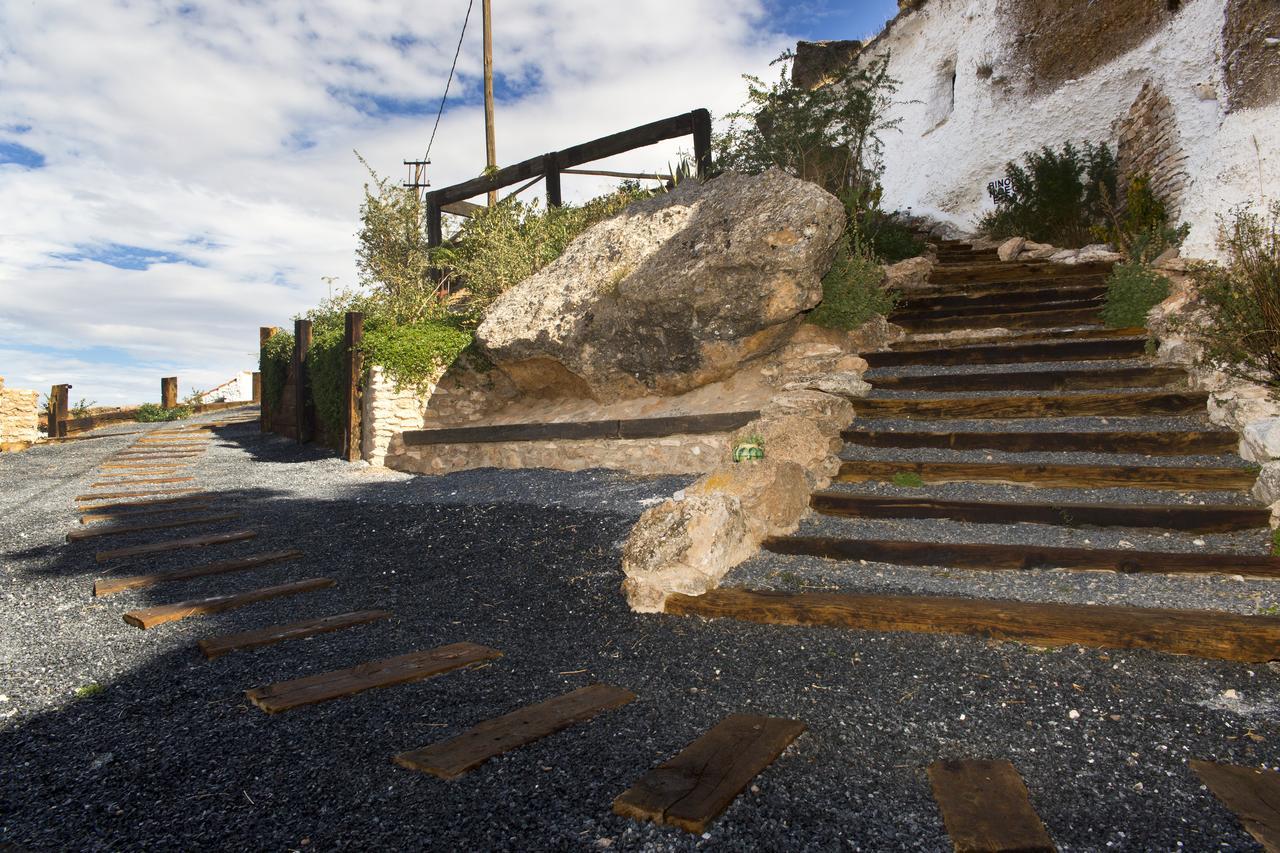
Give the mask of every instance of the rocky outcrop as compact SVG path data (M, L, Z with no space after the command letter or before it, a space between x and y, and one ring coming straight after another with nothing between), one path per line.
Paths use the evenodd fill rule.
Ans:
M39 416L39 395L37 391L5 388L3 377L0 377L0 445L7 449L15 449L26 446L39 440L40 434L38 430Z
M660 613L669 594L677 592L696 596L716 587L727 572L756 552L760 542L767 536L793 532L807 508L810 491L827 486L838 467L839 432L853 420L853 405L843 397L802 389L777 395L762 408L760 417L739 431L737 437L758 440L765 449L765 459L736 463L728 461L667 501L646 510L628 537L623 553L624 589L633 610Z
M1117 252L1108 244L1092 244L1079 249L1061 249L1052 245L1033 242L1022 237L1013 237L1000 243L997 248L997 253L1000 260L1004 262L1036 260L1047 260L1058 264L1073 265L1087 263L1110 262L1123 262L1126 256Z
M605 402L653 394L674 395L726 378L748 360L768 353L787 341L822 296L821 279L830 265L846 218L840 201L819 187L774 170L758 176L727 174L702 184L688 181L669 194L632 204L620 214L587 230L554 262L502 295L491 307L476 336L484 352L525 394L586 397Z

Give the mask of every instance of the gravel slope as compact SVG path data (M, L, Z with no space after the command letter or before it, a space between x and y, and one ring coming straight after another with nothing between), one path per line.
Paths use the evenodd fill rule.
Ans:
M620 596L619 544L644 506L683 486L687 478L635 480L604 472L478 471L421 479L350 466L247 427L231 427L192 469L261 535L256 542L149 560L148 571L287 546L305 549L304 561L96 600L88 595L94 577L141 568L97 566L95 544L60 541L74 522L71 498L87 489L95 463L133 437L73 443L0 456L0 556L6 619L0 620L0 843L35 850L373 849L562 850L950 850L923 769L942 757L1005 757L1026 778L1034 803L1062 850L1246 850L1258 848L1184 765L1193 756L1275 767L1280 758L1280 675L1271 669L1153 654L1071 648L1047 652L968 637L875 634L633 615ZM614 817L611 799L726 714L741 711L793 716L810 728L702 838ZM448 736L481 720L595 680L630 687L638 701L446 782L394 767L392 754ZM245 688L460 640L493 645L506 655L485 667L269 717L249 705ZM119 613L133 607L319 575L336 578L336 588L143 632L123 626ZM199 637L363 607L388 607L398 615L391 621L206 662L191 648ZM99 694L76 700L74 690L91 682L104 685ZM160 532L118 544L186 534Z

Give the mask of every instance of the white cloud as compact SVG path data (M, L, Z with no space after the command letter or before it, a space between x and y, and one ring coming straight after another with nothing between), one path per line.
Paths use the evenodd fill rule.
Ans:
M0 165L0 372L12 387L41 387L64 380L103 404L152 399L160 376L178 373L185 389L210 386L252 365L258 325L281 324L325 295L321 276L336 275L342 285L354 285L354 236L364 172L350 152L357 147L382 174L401 175L401 160L423 153L466 7L464 0L408 2L169 2L165 1L90 3L43 0L0 8L0 140L18 141L46 156L41 170ZM498 102L498 160L507 163L703 105L723 114L742 100L741 72L759 73L792 39L770 30L761 0L632 0L625 2L534 1L495 4L496 71L519 96ZM440 187L478 174L484 164L482 116L478 105L480 24L477 2L450 99L471 104L446 111L432 154L431 182ZM159 263L141 271L55 257L113 244L174 253L200 264ZM613 158L618 167L653 171L673 161L687 139ZM565 194L580 199L598 193L608 181L566 176ZM93 356L94 348L113 348L136 362L123 369ZM416 104L415 115L376 111L375 101ZM32 129L18 137L4 128L24 125Z

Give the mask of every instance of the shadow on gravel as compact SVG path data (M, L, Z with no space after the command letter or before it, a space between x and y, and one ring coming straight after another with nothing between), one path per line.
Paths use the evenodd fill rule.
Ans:
M1280 727L1197 704L1226 688L1277 690L1280 678L1234 665L1139 653L1109 654L1071 649L1046 653L969 638L867 634L632 615L620 593L619 545L645 503L678 488L683 479L637 481L606 474L479 471L446 477L317 486L327 497L302 497L257 487L226 491L216 507L237 509L261 536L251 542L158 557L108 573L156 571L283 548L301 548L303 560L97 599L90 598L96 543L59 548L41 566L20 566L6 641L11 700L57 708L14 718L0 734L0 843L33 849L240 849L693 850L701 838L614 817L609 803L638 777L729 713L750 712L802 719L810 730L737 801L710 833L724 849L951 849L922 772L937 757L1010 757L1026 778L1034 803L1061 846L1142 850L1248 845L1247 837L1183 766L1186 757L1223 757L1254 765L1280 759ZM636 690L639 700L447 782L392 766L393 754L447 737L478 722L595 681ZM268 717L243 698L245 689L463 640L496 647L505 657L478 668ZM194 597L240 591L309 577L332 577L337 587L141 632L123 625L123 610ZM393 620L206 662L192 647L202 637L365 608L389 608ZM74 700L74 688L97 682L101 692ZM257 453L288 455L279 445Z

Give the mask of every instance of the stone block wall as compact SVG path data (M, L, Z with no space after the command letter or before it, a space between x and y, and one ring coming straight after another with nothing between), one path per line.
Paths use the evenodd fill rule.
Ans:
M388 453L397 453L403 450L403 444L399 436L403 431L422 429L425 423L427 408L435 388L434 382L423 389L412 387L397 387L380 366L372 366L362 396L361 449L362 459L374 465L385 465Z
M386 465L397 470L426 474L442 474L460 470L484 467L513 468L545 468L573 471L595 468L623 470L635 475L696 474L707 472L731 460L730 432L717 434L677 435L650 439L564 440L405 446L397 439L384 456Z
M41 437L38 430L39 416L39 395L38 391L9 388L5 387L3 378L0 376L0 445L21 445L33 443Z
M1150 175L1150 187L1156 197L1164 202L1171 219L1176 222L1180 209L1183 191L1188 178L1186 165L1188 157L1183 150L1175 111L1167 95L1151 81L1147 81L1124 118L1119 121L1116 128L1118 166L1123 183L1141 174Z

